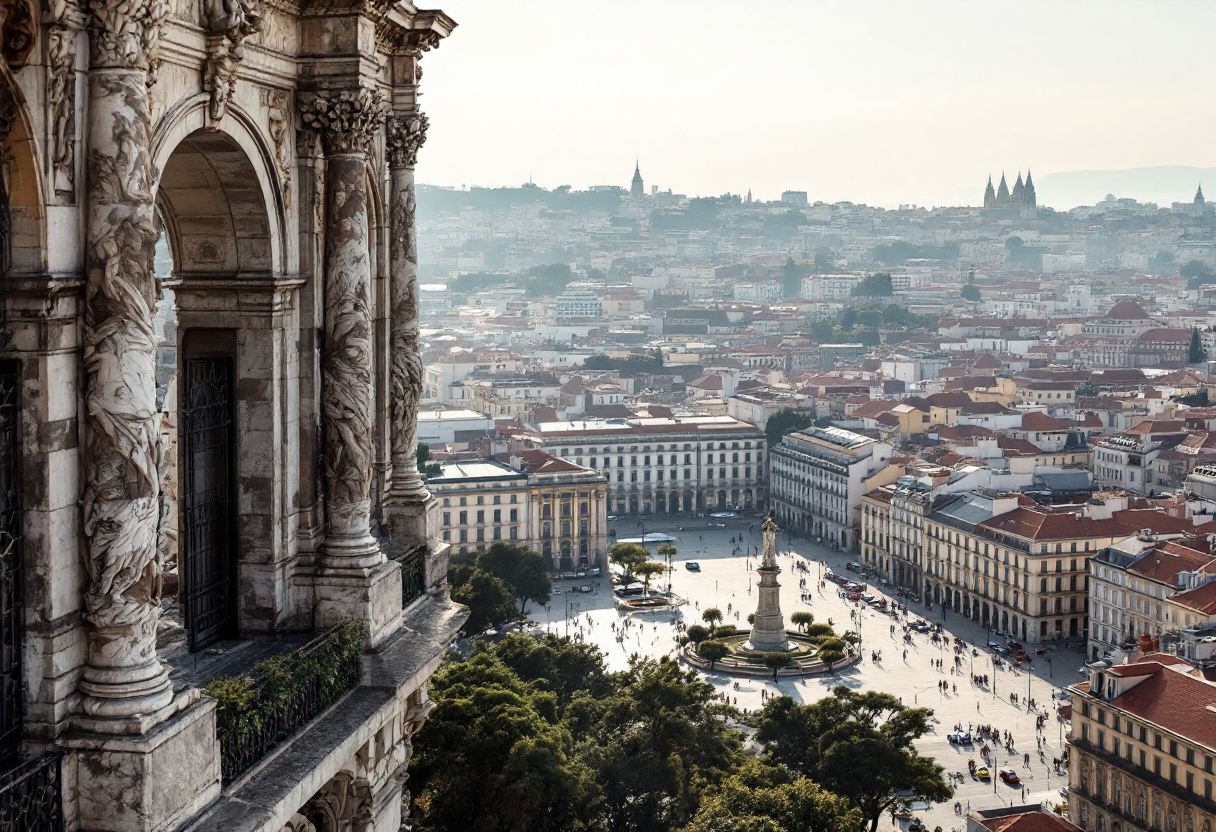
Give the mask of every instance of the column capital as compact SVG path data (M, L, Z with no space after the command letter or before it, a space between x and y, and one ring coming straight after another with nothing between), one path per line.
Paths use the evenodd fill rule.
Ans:
M401 113L390 116L387 123L387 139L386 148L390 169L415 167L418 153L425 141L429 123L428 117L422 112Z
M148 85L153 86L159 62L159 43L163 25L171 10L169 0L89 0L89 28L91 43L90 67L94 69L121 69L142 70L148 73Z
M300 99L301 118L305 128L313 130L319 134L326 154L367 154L373 139L387 117L387 106L381 91L366 87L332 92L303 93Z

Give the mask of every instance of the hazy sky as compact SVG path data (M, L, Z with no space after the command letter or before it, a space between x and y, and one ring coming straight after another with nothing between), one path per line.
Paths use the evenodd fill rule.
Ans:
M541 186L628 184L637 156L647 184L692 195L754 192L757 198L774 199L785 189L808 190L811 199L877 204L977 204L987 177L1031 167L1037 181L1051 172L1164 165L1216 165L1216 2L1206 0L733 0L441 0L460 26L441 48L425 57L422 105L432 120L427 144L420 157L419 181L443 185L517 185L531 178Z

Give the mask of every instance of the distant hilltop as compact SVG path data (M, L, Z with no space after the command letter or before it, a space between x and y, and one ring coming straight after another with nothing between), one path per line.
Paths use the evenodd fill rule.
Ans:
M1167 208L1174 202L1190 203L1200 183L1211 183L1211 188L1216 188L1216 167L1208 168L1181 166L1160 166L1115 170L1074 171L1046 174L1037 182L1039 203L1060 210L1066 210L1079 205L1093 205L1111 194L1120 198L1133 198L1141 202L1152 202Z

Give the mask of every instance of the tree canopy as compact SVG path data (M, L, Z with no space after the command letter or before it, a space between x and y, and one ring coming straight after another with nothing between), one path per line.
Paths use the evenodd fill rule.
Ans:
M870 297L888 297L894 295L891 274L883 272L879 272L868 275L852 289L852 295Z
M450 560L453 565L471 565L499 579L519 604L519 614L526 614L529 600L544 605L551 599L552 584L547 563L542 555L525 547L506 541L496 541L487 549L456 555Z
M742 765L741 735L725 726L722 718L730 711L709 684L670 661L633 658L627 671L607 673L599 649L550 636L540 639L512 634L493 646L481 645L471 658L447 662L429 686L436 708L416 741L410 780L418 828L436 832L562 830L625 830L629 832L675 832L694 819L706 787L723 781Z
M811 425L814 419L814 414L809 412L786 409L777 412L770 416L765 425L765 432L770 449L779 444L784 436L790 432L803 429Z
M791 772L806 776L848 801L865 819L871 832L875 832L883 812L897 800L896 791L911 791L916 798L938 803L948 800L954 791L943 779L943 769L930 758L919 755L911 743L929 731L932 710L924 708L907 708L893 695L872 691L860 693L838 685L827 698L802 706L785 696L768 701L761 715L756 738L765 748L771 760L786 766Z
M634 543L619 542L612 545L608 551L609 562L622 567L624 577L627 583L635 577L637 569L650 560L650 553L644 546Z

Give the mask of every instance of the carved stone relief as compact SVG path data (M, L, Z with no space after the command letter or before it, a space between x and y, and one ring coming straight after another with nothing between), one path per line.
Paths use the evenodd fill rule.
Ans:
M282 90L262 89L262 103L267 109L268 131L274 146L276 166L279 174L281 186L285 193L289 190L291 179L290 145L289 141L291 130L291 115L289 101L287 92Z
M170 11L169 0L89 0L91 45L90 66L94 68L119 68L144 70L147 74L146 85L151 88L155 83L160 61L159 54L160 39L164 22Z
M320 136L326 154L367 153L372 140L386 120L386 104L379 90L362 87L353 90L346 90L335 93L304 95L301 104L301 118L305 127L317 131Z
M318 832L344 832L353 828L362 828L373 822L371 787L365 779L355 777L354 773L344 770L337 773L306 805L304 813Z
M101 716L147 715L172 701L167 674L156 659L155 636L160 607L161 569L157 544L161 474L160 417L156 401L156 338L153 325L156 284L153 267L157 237L153 204L154 175L150 152L150 100L143 72L154 65L158 29L167 6L154 0L109 4L97 0L91 5L94 67L90 80L86 292L83 324L85 383L83 532L87 540L85 614L89 626L89 663L81 683L86 713ZM132 72L107 72L109 68L136 69Z
M415 224L416 200L413 170L419 150L425 141L428 119L423 113L411 113L393 117L388 123L386 149L392 175L391 266L391 353L390 357L392 456L393 465L392 490L395 497L424 497L427 493L417 469L416 455L417 411L423 388L423 369L419 349L419 330L417 290L417 258Z
M247 37L260 31L263 23L263 10L260 0L206 0L204 9L207 38L207 58L204 68L203 86L210 96L209 116L213 123L220 121L226 113L229 101L235 89L236 68L244 56L244 42Z
M50 149L53 185L56 192L74 198L75 188L76 103L76 31L61 25L55 25L48 28L47 46L49 123L51 132Z
M371 279L366 182L366 154L385 117L384 101L376 90L362 89L304 97L300 106L303 123L319 135L327 157L324 310L324 340L321 357L322 388L321 393L329 531L324 548L332 566L368 567L384 559L371 533L371 491L373 476L373 426L374 400L371 304Z
M16 70L25 66L36 43L37 27L32 0L3 0L0 4L0 52L11 69Z

